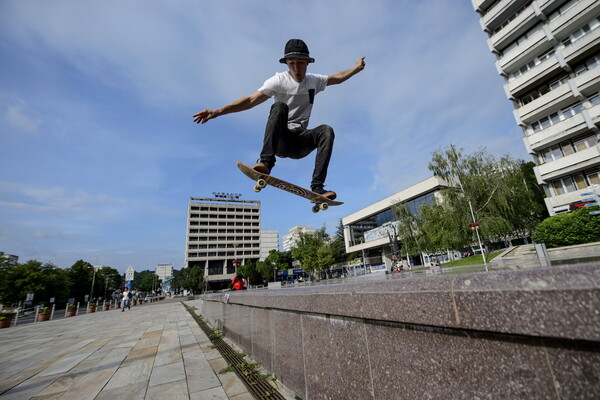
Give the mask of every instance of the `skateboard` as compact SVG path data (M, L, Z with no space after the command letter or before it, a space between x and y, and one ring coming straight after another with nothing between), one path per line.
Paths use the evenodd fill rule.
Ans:
M304 198L315 204L311 209L315 214L321 210L325 211L331 206L338 206L343 204L343 202L335 201L309 190L272 176L261 173L253 169L249 166L239 161L235 164L241 171L245 175L256 182L254 186L254 191L259 192L268 185L272 186Z

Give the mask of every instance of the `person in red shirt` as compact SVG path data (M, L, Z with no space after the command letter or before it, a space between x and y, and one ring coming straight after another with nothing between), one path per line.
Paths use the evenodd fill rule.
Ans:
M244 288L243 278L238 274L236 273L233 279L232 280L233 290L243 290Z

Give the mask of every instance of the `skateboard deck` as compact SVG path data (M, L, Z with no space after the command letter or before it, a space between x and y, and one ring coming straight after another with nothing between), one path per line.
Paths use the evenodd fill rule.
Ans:
M245 175L256 182L254 188L254 192L259 192L268 185L288 192L304 198L315 204L312 208L312 211L316 213L321 210L327 210L329 206L338 206L343 204L343 202L335 201L304 188L275 177L261 173L253 169L249 166L237 160L236 165L241 171Z

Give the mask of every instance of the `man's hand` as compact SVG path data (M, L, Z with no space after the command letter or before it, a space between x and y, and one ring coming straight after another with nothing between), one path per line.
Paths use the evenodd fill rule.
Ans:
M365 60L366 57L363 56L363 57L358 58L357 63L357 68L358 72L363 70L364 69L366 64L364 60Z
M205 110L193 115L194 121L194 122L203 124L209 120L215 118L220 115L220 114L219 110Z
M358 58L355 66L346 70L340 71L334 74L328 76L327 86L331 85L340 84L361 71L365 68L365 56Z

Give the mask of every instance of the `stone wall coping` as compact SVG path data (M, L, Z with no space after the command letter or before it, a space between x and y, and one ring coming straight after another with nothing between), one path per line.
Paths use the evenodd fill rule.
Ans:
M596 341L600 340L600 265L579 265L517 271L500 271L442 275L438 276L358 282L346 282L309 286L300 286L275 290L253 290L201 295L203 301L230 303L250 307L279 310L296 313L305 313L425 326L552 338Z

